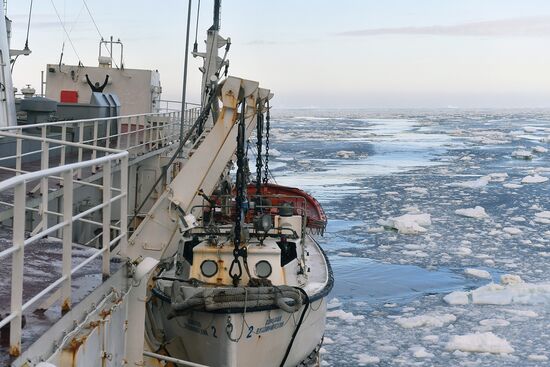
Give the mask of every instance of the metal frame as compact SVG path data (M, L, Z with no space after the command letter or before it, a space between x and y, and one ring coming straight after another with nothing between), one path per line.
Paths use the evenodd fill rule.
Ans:
M0 192L14 191L13 242L12 246L0 252L0 260L11 255L12 259L10 314L0 322L0 328L10 323L10 355L19 356L21 349L21 326L22 314L43 297L59 286L62 308L65 312L71 308L71 279L72 275L101 255L103 262L102 271L103 275L109 275L109 267L111 255L110 248L116 245L120 250L121 254L125 254L127 243L127 198L128 152L99 147L93 147L94 151L102 151L105 156L33 172L22 173L20 168L16 176L0 182ZM61 231L62 249L62 276L23 304L24 249L44 237L54 233ZM41 181L41 191L47 193L49 180L58 178L63 184L63 205L60 213L54 213L62 217L62 221L50 226L47 219L48 213L48 194L44 195L41 206L42 222L29 237L25 240L25 221L27 194L27 183ZM73 223L97 211L102 211L103 221L103 247L76 266L71 267ZM80 213L73 214L74 174L80 169L102 166L104 176L102 185L95 185L104 192L102 203ZM18 142L26 139L39 140L47 153L51 143L76 147L83 150L92 148L87 145L72 143L41 137L7 133L3 131L0 136L14 136ZM120 216L119 235L111 240L111 203L120 202ZM111 177L112 169L115 164L120 171L121 184L112 197ZM49 163L43 159L42 166Z

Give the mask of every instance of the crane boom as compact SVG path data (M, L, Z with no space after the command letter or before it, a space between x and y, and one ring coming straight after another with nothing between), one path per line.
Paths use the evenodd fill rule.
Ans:
M150 257L160 260L173 255L176 251L180 238L179 225L181 218L181 214L189 214L193 206L200 204L202 200L198 193L200 189L207 195L211 195L218 185L223 174L234 156L237 145L237 122L239 117L238 104L246 103L245 121L246 125L246 134L248 138L256 126L257 106L262 108L272 95L267 89L259 88L260 83L229 76L223 83L221 90L222 109L217 121L196 150L150 210L129 240L126 256L131 260L135 260L141 257Z

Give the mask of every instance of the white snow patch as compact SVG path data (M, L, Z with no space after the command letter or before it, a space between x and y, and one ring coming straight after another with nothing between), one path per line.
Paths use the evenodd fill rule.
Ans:
M386 220L378 220L377 224L387 227L396 229L398 233L405 234L415 234L424 233L428 231L425 227L432 225L430 214L420 213L418 214L407 214L397 217L391 217Z
M519 184L509 183L505 183L507 184L503 184L503 187L511 189L517 189L522 187L523 186Z
M428 335L426 336L425 336L421 339L424 341L432 343L437 343L439 340L439 336L437 335Z
M535 175L530 175L523 178L521 182L525 184L528 184L543 183L549 180L548 179L548 178L543 176L537 175L539 174L533 174Z
M327 309L333 309L338 308L342 306L342 302L337 298L333 298L328 302L327 306Z
M459 291L455 291L451 293L450 293L443 297L444 301L451 305L465 305L469 303L469 293L467 292Z
M479 269L470 268L466 268L464 272L467 275L479 278L486 279L490 279L492 278L490 273L487 271Z
M520 276L512 274L503 274L505 275L501 275L500 280L501 283L505 285L513 285L517 284L524 283Z
M507 274L501 277L501 284L491 283L468 292L452 292L444 297L445 302L454 305L471 303L475 304L503 305L516 304L545 304L550 303L550 282L544 283L524 283L519 276Z
M522 317L535 318L539 316L536 312L529 310L506 309L505 309L502 309L502 311L513 315Z
M545 355L539 355L531 354L527 357L529 360L536 361L548 361L549 358Z
M425 347L419 346L414 346L409 348L415 358L431 358L435 355L426 351Z
M476 180L460 182L450 184L450 186L466 188L477 189L485 187L491 180L490 176L483 176Z
M459 209L455 210L455 214L471 218L480 219L487 218L488 216L484 208L480 206L476 206L475 208L471 208Z
M336 310L327 312L326 316L330 318L338 318L342 320L347 322L351 322L364 319L364 315L354 315L353 313L344 311L339 309L340 310Z
M380 360L378 357L369 355L367 354L358 354L356 356L360 365L371 364L376 364L380 362Z
M542 146L536 146L532 148L533 152L538 153L544 153L548 152L548 149Z
M452 314L439 314L435 313L431 314L420 315L411 317L399 317L394 320L399 325L404 328L431 327L441 327L449 323L456 321L456 316Z
M523 150L524 149L520 149L512 152L511 156L514 158L519 159L523 159L528 160L533 158L533 155L531 151Z
M504 319L492 318L490 319L485 319L480 321L479 324L483 326L498 327L509 326L510 324L510 322Z
M511 235L517 235L522 233L522 232L519 228L515 227L505 227L504 226L503 231Z
M423 195L427 195L428 193L428 189L420 187L407 187L409 188L405 188L405 191L413 193L415 193Z
M507 173L505 172L501 173L491 173L487 176L489 176L491 181L494 182L502 182L506 180L509 177Z
M450 351L458 350L466 352L471 352L492 353L496 354L505 353L513 353L514 349L510 345L506 339L501 338L491 332L479 333L453 336L447 344L445 348Z
M338 151L336 154L337 157L345 159L348 159L355 155L355 153L354 151L350 151L342 150L343 151Z

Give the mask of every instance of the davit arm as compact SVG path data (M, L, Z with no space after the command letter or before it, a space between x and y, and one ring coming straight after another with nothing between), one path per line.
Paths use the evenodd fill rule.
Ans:
M246 80L229 76L221 86L221 95L222 109L215 124L193 154L185 163L182 169L165 190L129 239L126 253L120 253L131 261L137 261L141 258L151 257L158 260L168 258L176 253L181 234L179 228L181 219L184 227L191 226L193 221L190 211L193 206L201 204L202 198L197 194L200 189L207 195L211 195L219 183L220 179L234 155L237 147L237 122L239 117L238 105L244 102L247 106L245 114L246 127L246 134L248 138L256 126L257 107L264 108L268 99L272 97L269 90L260 88L258 82Z

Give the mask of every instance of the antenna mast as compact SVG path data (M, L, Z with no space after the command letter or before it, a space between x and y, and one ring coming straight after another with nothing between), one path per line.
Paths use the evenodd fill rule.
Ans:
M220 78L220 72L223 67L229 64L226 58L230 43L230 38L225 39L219 35L220 25L220 18L221 0L214 0L213 25L207 30L206 52L193 52L193 57L202 57L204 60L203 66L199 69L203 74L201 90L201 104L204 106L208 98L208 93L218 82ZM223 59L219 57L218 49L226 46L226 52Z
M4 3L0 11L0 127L11 126L17 125L15 106L15 99L11 71L11 64L8 40L6 19L4 11Z

